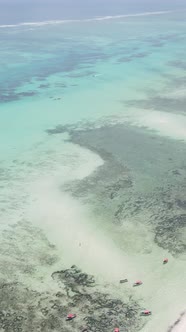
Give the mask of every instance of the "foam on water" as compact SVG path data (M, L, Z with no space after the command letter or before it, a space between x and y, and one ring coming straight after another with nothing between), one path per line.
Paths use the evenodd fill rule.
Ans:
M152 12L146 12L133 14L115 15L105 16L101 17L97 17L84 19L58 20L45 21L37 22L25 22L17 24L8 24L0 25L0 28L11 28L29 26L36 26L55 25L71 23L84 22L102 21L109 20L124 18L147 16L156 15L162 15L171 13L174 11L156 11Z

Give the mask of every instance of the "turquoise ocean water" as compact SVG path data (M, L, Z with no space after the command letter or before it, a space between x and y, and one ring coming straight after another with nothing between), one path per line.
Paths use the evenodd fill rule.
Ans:
M65 23L40 25L30 25L6 28L1 28L1 133L2 137L1 142L6 141L10 150L15 143L17 148L23 146L27 140L29 144L49 126L61 123L68 123L83 119L95 118L104 115L116 114L124 110L119 101L142 98L149 93L159 93L170 88L175 79L183 78L184 63L183 56L185 51L184 14L178 13L155 15L86 22ZM1 147L3 150L5 144L1 143ZM24 135L24 143L22 139Z
M86 149L81 148L66 141L66 135L51 136L45 131L58 125L66 125L92 121L97 123L113 121L127 122L129 127L137 126L171 140L185 144L186 138L185 130L186 120L185 116L186 86L186 11L166 12L95 19L45 22L7 26L0 26L1 65L0 70L0 151L1 166L0 170L1 184L0 198L2 230L22 221L30 222L40 227L54 244L64 253L64 262L68 263L67 253L71 248L64 240L68 235L68 226L63 235L59 233L60 221L63 216L68 224L76 230L70 241L75 243L78 230L90 234L92 225L86 230L86 220L90 225L94 224L93 216L85 209L67 197L60 198L58 190L67 180L82 179L103 163L101 157ZM169 310L169 318L155 316L155 321L145 331L161 332L171 319L172 310ZM86 261L82 266L94 273L99 269L94 254L90 251L93 262L91 267ZM79 257L75 255L76 248L72 245L73 254L68 256L71 264L75 260L80 263ZM72 220L77 214L82 223L77 230ZM183 308L184 298L178 309L172 308L176 316ZM163 329L153 330L159 318ZM117 265L117 253L117 249L113 256ZM158 257L162 254L156 248ZM104 260L107 252L103 252ZM19 272L15 278L21 277ZM110 267L106 267L107 274ZM153 307L153 298L150 302ZM65 242L64 247L60 242ZM181 269L182 263L177 268Z

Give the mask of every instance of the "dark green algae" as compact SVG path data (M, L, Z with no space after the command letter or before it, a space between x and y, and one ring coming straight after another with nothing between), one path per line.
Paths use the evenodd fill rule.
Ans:
M149 226L153 234L154 242L159 246L167 250L174 255L178 255L186 252L186 246L184 240L181 235L185 230L186 224L186 208L185 204L186 188L186 147L184 142L174 140L169 138L158 136L154 131L148 131L144 128L139 128L122 124L117 124L111 125L102 123L98 128L97 123L81 123L77 125L67 126L62 126L58 125L56 128L48 130L48 134L58 134L68 132L70 137L69 141L89 149L94 152L100 155L104 161L103 167L101 166L89 176L82 180L66 184L66 190L75 196L89 203L92 207L95 216L99 216L106 219L108 223L112 223L121 226L125 224L125 220L134 220Z
M53 331L58 332L83 331L86 327L89 332L105 332L113 329L117 325L129 332L139 331L144 323L139 314L141 309L140 305L131 296L128 304L128 296L126 296L126 303L120 299L113 297L105 291L100 289L93 276L87 274L74 266L56 271L55 264L60 261L57 255L57 250L46 238L42 231L23 221L19 223L9 227L2 233L3 237L0 244L1 252L0 262L1 266L0 293L0 331L5 332L31 332L40 331L44 332ZM76 313L77 318L71 321L67 322L65 317L70 313ZM47 275L47 287L45 284ZM49 271L53 270L52 274Z

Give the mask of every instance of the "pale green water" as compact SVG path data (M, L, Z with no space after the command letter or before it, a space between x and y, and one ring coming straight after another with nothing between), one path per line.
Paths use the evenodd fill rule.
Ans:
M41 227L63 256L63 262L72 264L77 263L90 272L112 281L118 280L123 273L135 279L139 271L148 284L146 293L139 291L139 295L156 313L145 328L145 332L163 332L171 320L173 315L177 316L185 304L185 295L182 291L184 280L183 264L181 259L185 259L185 252L176 262L173 257L165 278L162 271L153 274L152 258L160 262L166 253L154 243L151 228L146 234L146 245L150 247L151 253L150 257L142 252L140 256L136 254L143 244L143 227L137 233L132 220L128 232L129 241L125 242L116 230L115 236L112 225L104 223L100 228L99 221L105 216L93 216L89 204L83 204L61 193L65 182L77 179L82 179L103 163L101 157L75 145L65 142L62 136L48 136L46 130L60 124L71 124L80 121L96 121L102 123L117 122L139 127L145 126L144 133L152 132L168 139L179 148L180 140L185 144L185 89L186 77L184 72L186 68L185 55L186 48L185 13L174 13L164 15L135 17L115 20L84 22L44 26L28 26L0 29L1 45L1 58L0 81L1 85L0 124L1 180L1 223L3 228L24 219ZM163 294L165 300L160 307L161 292L153 296L150 283L152 277L157 290L163 280L165 287ZM139 168L135 164L134 169L142 169L142 175L148 173L150 166L141 156ZM86 239L85 250L77 250L79 238ZM162 308L173 300L176 304L167 309L167 315L161 315ZM74 230L68 242L68 226ZM147 178L144 192L148 190L149 179ZM110 273L110 261L115 272ZM172 286L175 290L170 297ZM156 182L162 182L157 176ZM172 271L179 271L175 276ZM23 275L23 280L28 279Z

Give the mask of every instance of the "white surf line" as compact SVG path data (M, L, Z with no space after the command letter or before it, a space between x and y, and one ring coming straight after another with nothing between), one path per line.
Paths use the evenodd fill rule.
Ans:
M8 24L0 25L0 28L10 28L28 26L37 26L54 25L65 24L69 23L84 22L90 22L97 21L112 20L122 18L147 16L156 15L162 15L172 13L176 11L156 11L154 12L146 12L133 14L113 15L108 16L98 17L83 19L79 19L59 20L40 21L36 22L26 22L15 24Z

